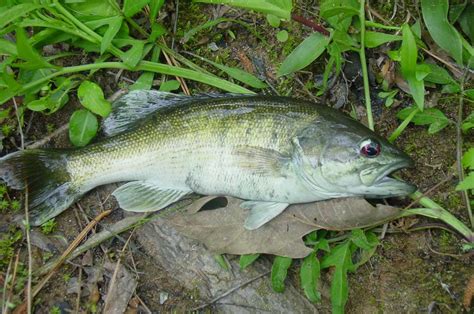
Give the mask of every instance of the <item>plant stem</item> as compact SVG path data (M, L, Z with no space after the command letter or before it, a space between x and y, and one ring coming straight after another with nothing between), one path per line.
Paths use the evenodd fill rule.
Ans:
M366 106L368 126L371 130L374 130L374 124L372 112L370 95L369 82L365 52L365 0L360 0L360 4L359 17L361 30L360 31L360 48L359 52L362 71L363 80L364 86L364 95Z
M208 74L201 73L191 70L154 62L146 61L141 61L133 70L121 62L103 62L76 66L66 67L42 78L24 85L20 89L19 94L23 93L28 90L39 85L47 82L53 78L61 75L84 71L108 68L123 69L133 71L146 71L182 77L204 83L224 90L229 92L253 94L254 92L240 86Z
M330 32L322 26L310 20L305 18L302 16L293 13L292 12L291 17L293 20L298 22L313 29L313 30L322 34L326 36L330 36Z
M424 208L418 208L410 209L406 210L402 216L420 215L432 218L439 219L446 223L460 233L470 242L474 242L474 231L471 230L463 223L448 211L432 200L428 197L424 197L422 193L417 191L410 196L411 198L418 201Z

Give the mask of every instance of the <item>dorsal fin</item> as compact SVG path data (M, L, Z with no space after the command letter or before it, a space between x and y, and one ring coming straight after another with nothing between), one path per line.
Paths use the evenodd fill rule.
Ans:
M171 93L153 90L136 90L128 93L120 98L112 104L112 111L109 116L102 121L102 127L103 131L106 136L111 136L126 130L135 123L142 120L159 109L171 106L175 104L192 100L194 101L199 99L203 100L213 98L227 98L232 97L253 96L250 94L221 94L217 93L201 94L190 96Z
M170 93L153 90L135 90L121 97L112 104L112 111L108 117L102 121L102 128L106 136L114 135L128 129L133 124L140 120L145 118L152 113L161 108L169 106L176 103L188 100L189 96Z

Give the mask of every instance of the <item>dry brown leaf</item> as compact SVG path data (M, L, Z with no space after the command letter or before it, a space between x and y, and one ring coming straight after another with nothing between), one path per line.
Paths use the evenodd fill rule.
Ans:
M174 227L184 234L205 244L209 250L218 253L241 254L263 253L298 258L302 258L309 254L312 250L304 244L302 237L310 232L318 229L341 230L346 230L376 225L398 217L401 211L397 208L383 205L373 206L365 200L360 198L351 198L337 199L312 203L292 205L280 215L265 225L255 230L248 230L243 227L245 219L248 215L248 210L240 208L241 200L230 197L211 197L202 198L191 204L186 212L171 217L169 221ZM208 207L218 208L212 210Z

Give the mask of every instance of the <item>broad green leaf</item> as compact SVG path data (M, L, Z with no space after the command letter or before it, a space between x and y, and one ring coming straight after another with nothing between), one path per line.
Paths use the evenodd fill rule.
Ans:
M423 80L418 80L416 75L417 63L416 65L417 57L417 49L415 40L413 35L408 25L406 23L402 28L403 35L402 46L401 44L400 55L401 70L403 77L407 80L410 90L411 94L420 110L423 110L424 104L424 84Z
M328 45L330 38L323 35L319 33L314 33L309 36L292 51L286 58L283 62L278 71L278 76L288 75L289 74L302 69L309 65L315 60L324 52Z
M2 12L0 12L0 29L4 28L7 25L11 22L27 14L32 11L40 8L44 6L40 4L28 3L22 3L24 4L19 4L15 5L10 8L5 10Z
M121 16L117 16L115 17L109 18L110 20L109 25L102 39L100 47L100 53L103 54L110 46L112 42L112 41L118 32L121 26L123 21L123 17Z
M94 113L104 117L108 116L111 111L111 104L106 100L105 100L103 92L100 86L90 81L82 82L77 91L78 98L82 105Z
M288 32L285 30L281 30L277 33L276 37L278 41L282 42L286 42L288 39Z
M285 288L284 282L287 276L287 272L292 263L292 259L287 257L276 256L273 262L271 273L271 281L272 287L275 292L280 292L280 293L284 292Z
M465 90L464 93L467 97L473 100L474 100L474 89L467 89L469 90Z
M150 10L149 17L152 24L154 23L159 11L163 5L165 0L152 0L149 2Z
M474 113L473 111L462 123L461 128L463 132L466 132L471 129L474 128Z
M206 62L223 71L231 77L254 88L264 88L268 86L263 82L253 75L245 71L238 68L231 67L218 63L197 55L191 54L197 57L203 61Z
M125 17L131 17L141 11L144 6L148 4L151 0L124 0L123 11Z
M142 90L140 89L150 90L153 84L154 74L153 72L145 72L140 75L140 76L135 83L131 85L129 89L132 90ZM151 60L153 62L158 62L160 53L161 53L161 49L157 46L155 46L152 53Z
M384 92L380 92L378 93L378 97L383 98L385 98L385 105L386 107L390 107L393 103L394 102L394 98L398 92L398 90L391 90L393 91Z
M252 10L263 13L270 14L274 15L287 20L290 20L292 8L292 0L254 0L250 1L246 0L192 0L195 2L209 3L216 4L223 4L236 7Z
M271 14L267 14L266 18L268 22L272 27L276 28L280 26L280 22L281 22L280 18L276 16Z
M474 171L471 171L468 176L465 177L463 181L462 181L457 185L456 190L470 190L474 189Z
M167 30L166 29L163 25L158 23L154 23L152 26L152 30L150 36L149 36L147 41L151 43L154 43L158 37L162 36L162 35L166 34Z
M468 151L463 154L462 163L462 164L464 168L474 170L474 148L470 148Z
M17 39L16 45L18 53L18 57L26 61L27 62L17 65L29 69L49 68L53 68L54 66L47 62L30 44L27 36L25 31L21 28L16 28L16 41Z
M388 42L390 42L402 40L402 37L398 35L387 34L379 32L367 31L365 34L365 46L368 48L373 48Z
M132 45L132 47L127 50L124 54L122 58L123 62L128 66L132 68L134 67L141 61L144 48L144 43L145 42L136 40Z
M75 146L82 147L88 144L95 136L97 132L98 128L98 123L97 119L94 114L85 109L81 109L74 112L71 117L69 123L69 136L71 143Z
M169 80L160 84L160 86L159 90L161 91L168 92L176 90L180 88L180 84L179 81L175 80Z
M425 24L432 38L440 47L446 51L455 59L458 64L462 64L462 43L460 35L457 31L449 22L447 17L448 13L449 4L448 0L421 0L422 13Z
M365 250L369 250L373 247L372 246L369 242L363 230L359 229L355 229L351 231L351 236L350 238L353 243L358 247Z
M430 72L428 74L424 79L425 81L438 84L448 84L454 82L454 80L448 72L448 71L441 67L435 64L429 63L423 63L430 68Z
M304 258L300 271L300 277L301 285L308 299L312 302L321 302L321 296L318 290L318 284L320 277L320 264L315 252L311 253L311 254Z
M472 4L468 4L466 8L461 15L458 20L462 30L467 35L470 40L471 43L474 42L474 23L471 21L474 21L474 4L470 3Z
M17 54L17 49L15 44L10 41L3 39L0 38L0 55L7 55L16 56Z
M442 86L441 93L445 93L450 94L457 93L461 92L461 88L459 84L457 82L453 82Z
M260 255L261 254L247 254L245 255L241 255L239 261L239 263L240 269L244 269L250 265L255 261L257 260Z
M88 0L84 1L71 1L66 4L75 17L82 21L90 20L92 16L93 17L100 17L115 16L117 13L116 9L111 5L109 1L99 0Z
M64 106L69 100L68 93L74 86L73 82L69 79L64 79L57 88L51 91L45 96L27 103L27 108L33 111L45 111L46 114L51 114L55 112Z
M439 131L450 124L451 122L439 109L433 108L427 108L421 112L417 112L413 117L411 121L416 125L429 125L428 133L433 134ZM398 112L397 117L403 120L407 118L416 108L414 107L410 107L402 110Z
M332 313L343 313L345 305L348 299L348 284L347 273L353 266L351 258L351 248L350 250L351 241L345 241L332 249L331 252L324 257L321 263L321 268L327 268L333 266L335 267L331 284L331 293Z
M358 15L359 5L357 0L325 0L321 1L320 10L320 16L328 22L334 29L339 30L345 33L348 29L352 23L352 17Z
M415 75L417 80L424 80L427 75L431 72L431 68L428 65L424 64L417 64L416 66L416 70Z

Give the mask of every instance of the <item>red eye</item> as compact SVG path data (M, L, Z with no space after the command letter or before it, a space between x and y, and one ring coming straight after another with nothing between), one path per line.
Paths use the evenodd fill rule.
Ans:
M375 157L379 155L381 151L381 145L377 142L371 139L363 141L360 145L360 154L361 154L366 157L371 158Z

